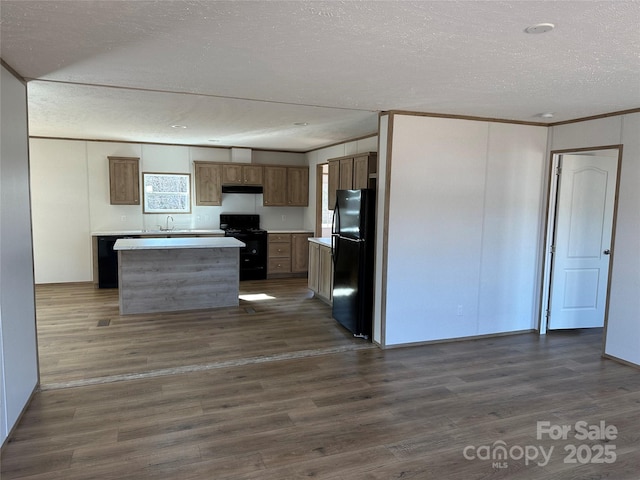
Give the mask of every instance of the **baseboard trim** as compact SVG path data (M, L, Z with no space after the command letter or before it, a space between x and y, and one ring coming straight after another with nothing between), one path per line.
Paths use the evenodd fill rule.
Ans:
M391 349L422 346L445 343L451 343L465 341L470 341L482 339L526 334L537 333L537 329L528 329L526 330L522 330L507 332L503 332L471 336L432 340L419 342L414 342L401 344L385 345L386 346L380 345L380 348L387 349Z
M620 358L609 354L603 353L602 358L609 360L611 360L624 365L640 370L640 365L634 363Z
M32 391L28 399L20 413L17 418L16 421L9 432L7 436L4 440L0 446L0 454L2 453L6 445L10 440L13 434L20 423L24 414L30 405L35 395L39 390L40 385L38 381Z

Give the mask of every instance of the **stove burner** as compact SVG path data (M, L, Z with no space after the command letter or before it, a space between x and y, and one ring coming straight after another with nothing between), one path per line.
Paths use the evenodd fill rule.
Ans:
M220 214L220 229L227 231L240 231L240 232L260 230L260 215L254 214Z

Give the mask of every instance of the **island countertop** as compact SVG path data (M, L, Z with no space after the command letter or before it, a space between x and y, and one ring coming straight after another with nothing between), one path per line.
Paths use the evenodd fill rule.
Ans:
M182 235L180 236L189 235L197 236L201 235L224 236L224 230L216 229L171 229L167 230L153 229L143 229L139 230L124 230L102 231L96 231L91 233L91 236L95 237L102 236L137 236L142 237L149 236Z
M197 237L195 238L132 238L118 239L115 243L113 249L122 251L129 250L190 249L215 248L236 248L245 247L244 243L232 237Z

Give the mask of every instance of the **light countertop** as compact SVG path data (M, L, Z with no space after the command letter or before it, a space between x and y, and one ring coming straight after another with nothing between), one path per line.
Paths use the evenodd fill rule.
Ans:
M330 237L313 237L308 239L309 242L312 242L331 247L332 246L331 239Z
M297 229L286 229L278 230L264 229L270 234L309 234L313 233L313 232L309 230Z
M114 250L139 250L162 249L187 249L210 248L236 248L245 247L244 243L232 237L198 237L194 238L147 238L125 239L118 239L115 243Z
M91 236L124 236L128 235L145 236L170 235L215 235L224 236L224 231L219 229L175 229L173 230L120 230L112 231L92 232Z

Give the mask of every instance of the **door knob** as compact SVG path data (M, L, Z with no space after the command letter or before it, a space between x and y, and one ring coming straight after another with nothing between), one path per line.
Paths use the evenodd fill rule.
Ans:
M603 254L608 255L610 255L611 251L608 249L607 249L603 251Z

